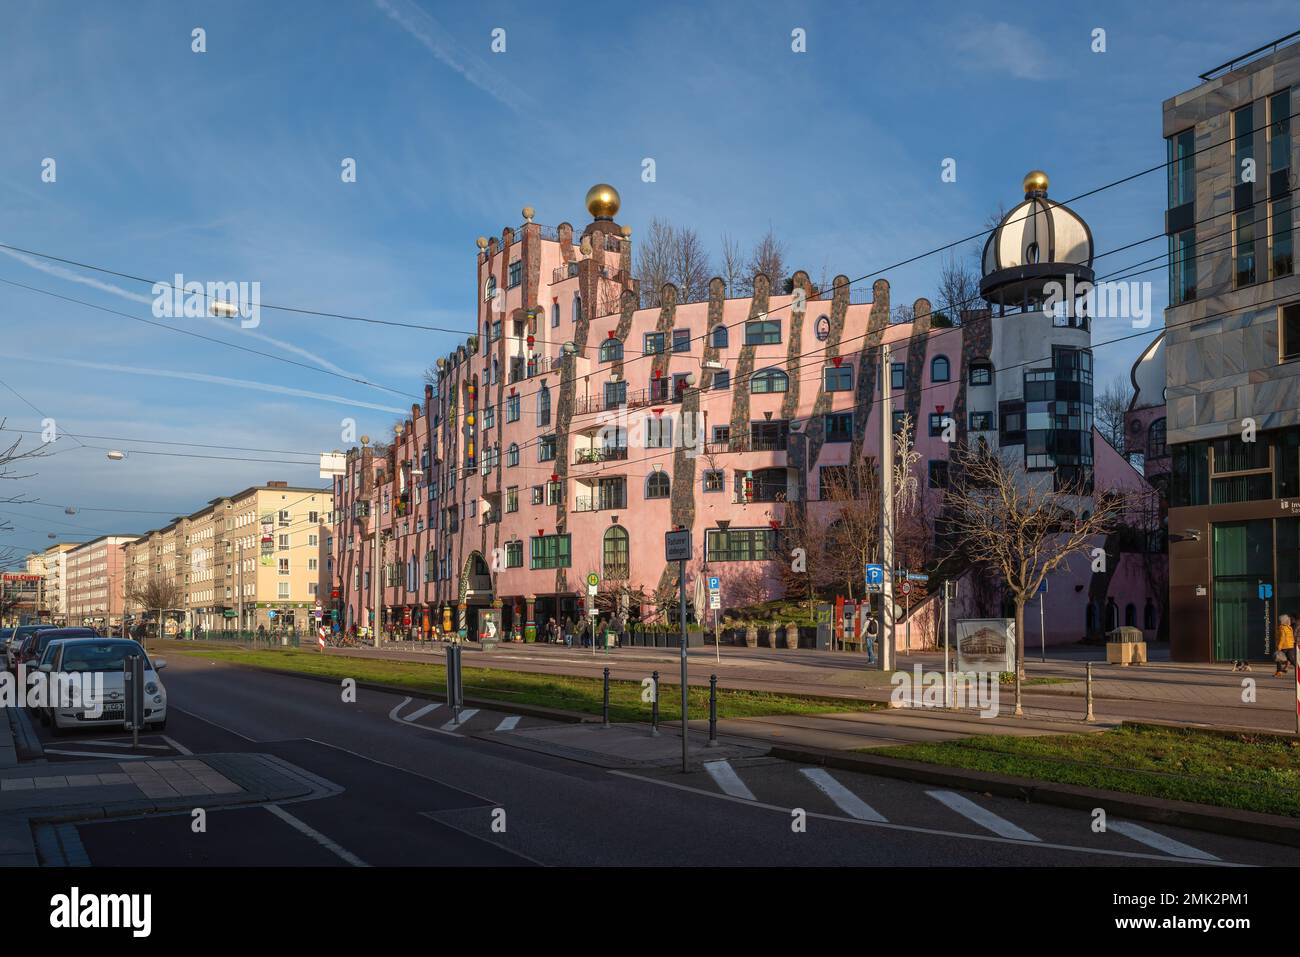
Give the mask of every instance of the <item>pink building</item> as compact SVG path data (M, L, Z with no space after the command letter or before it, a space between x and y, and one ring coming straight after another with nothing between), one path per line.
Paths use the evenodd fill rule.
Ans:
M68 551L66 556L67 626L120 627L123 613L125 584L124 577L126 544L136 540L136 536L102 536Z
M632 265L631 229L616 224L618 193L603 185L587 194L592 221L583 228L540 226L525 208L525 223L477 244L478 334L437 362L438 378L392 440L348 451L346 475L335 479L334 569L340 623L365 628L374 604L370 568L380 566L384 625L427 635L449 622L476 638L482 611L493 607L506 634L583 612L589 573L599 576L602 593L619 586L649 595L676 585L676 565L664 561L664 532L691 529L694 553L686 575L720 577L724 608L777 596L778 530L792 508L819 514L824 485L849 463L877 455L881 432L880 346L890 346L891 427L910 415L919 459L914 472L932 503L942 496L951 436L1000 448L1019 446L1037 472L1097 474L1098 483L1143 480L1121 457L1092 462L1090 337L1086 327L1031 309L994 319L987 311L964 313L962 325L933 324L930 303L916 299L911 322L891 323L890 283L877 279L867 301L856 301L847 276L837 276L831 290L816 290L803 270L783 281L756 274L750 294L734 297L716 277L700 301L685 301L667 284L657 307L643 308ZM1075 640L1100 628L1118 571L1110 573L1093 612L1084 612L1090 596L1070 586L1047 600L1071 611L1054 621L1049 641ZM1074 214L1047 200L1044 184L1026 203L1059 220L1048 231L1091 262L1091 235ZM985 255L1004 270L1029 242L1022 229ZM1060 416L1053 403L1064 401L1068 378L1073 412Z

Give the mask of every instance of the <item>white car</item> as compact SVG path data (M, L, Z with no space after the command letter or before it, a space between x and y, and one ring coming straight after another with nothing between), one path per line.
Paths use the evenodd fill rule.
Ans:
M140 644L133 640L117 638L74 638L51 642L50 655L42 660L39 670L48 676L102 675L102 713L91 718L83 705L75 705L70 702L52 702L40 715L41 724L51 724L55 735L80 728L109 727L122 728L125 721L124 662L129 655L138 655L144 657L144 718L146 730L162 731L166 728L167 710L166 691L158 675L166 663L162 658L151 659Z

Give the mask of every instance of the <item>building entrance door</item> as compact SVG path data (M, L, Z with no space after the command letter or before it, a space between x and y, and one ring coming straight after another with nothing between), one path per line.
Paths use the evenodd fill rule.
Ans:
M1265 605L1269 605L1267 618L1275 626L1278 617L1271 601L1267 602L1258 598L1260 582L1274 582L1272 521L1265 519L1213 525L1213 556L1214 596L1213 611L1214 657L1217 662L1267 658L1272 654L1274 642L1273 636L1266 634Z

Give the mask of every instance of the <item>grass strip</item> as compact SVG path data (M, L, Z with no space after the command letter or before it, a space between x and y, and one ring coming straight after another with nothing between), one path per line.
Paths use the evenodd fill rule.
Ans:
M1190 728L1124 727L1097 733L1024 737L995 735L953 741L910 744L884 749L864 749L880 755L1030 779L1300 818L1300 740L1245 733L1209 733Z
M170 645L166 652L259 667L292 671L305 674L386 684L421 694L442 694L446 687L445 666L439 663L376 659L291 649L257 650L226 648L195 648ZM465 667L462 675L467 696L599 715L602 709L603 681L599 678ZM879 704L853 699L817 698L750 690L718 688L718 713L719 719L781 715L818 714L878 710ZM610 679L610 714L613 721L649 721L652 703L642 700L642 682ZM680 719L680 685L670 684L660 676L660 720ZM689 693L689 716L691 720L708 718L708 687L691 686Z

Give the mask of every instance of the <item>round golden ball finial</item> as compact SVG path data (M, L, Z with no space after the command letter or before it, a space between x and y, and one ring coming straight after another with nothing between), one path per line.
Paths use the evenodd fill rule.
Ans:
M620 207L620 196L615 188L607 184L597 184L588 191L585 202L590 214L597 220L610 220L616 215Z
M527 223L532 223L535 213L535 209L530 206L525 206L522 210L522 215Z
M477 247L481 250L485 250L488 245L488 241L485 237L481 236L477 238L476 243Z
M1046 194L1049 184L1049 177L1043 170L1032 170L1024 176L1023 184L1026 195L1037 192Z
M624 239L630 239L632 232L632 227L625 225L621 227L621 233Z

